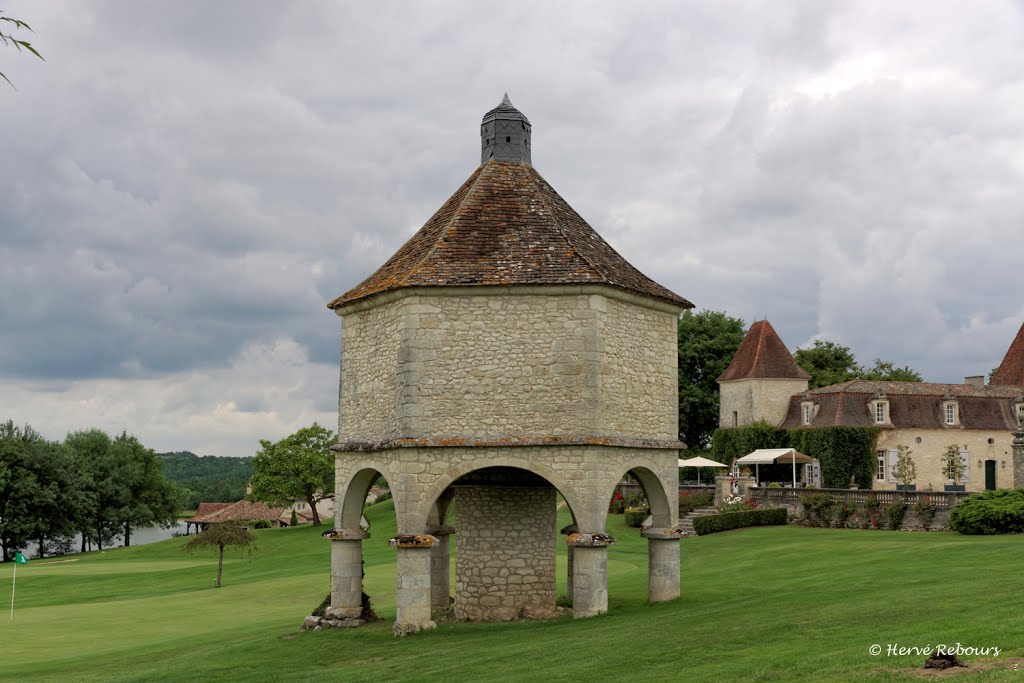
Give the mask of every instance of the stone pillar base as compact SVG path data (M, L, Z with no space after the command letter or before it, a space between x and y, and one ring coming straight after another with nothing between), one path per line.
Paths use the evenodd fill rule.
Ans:
M674 600L680 596L680 530L674 529L649 529L640 534L648 539L648 599L650 603Z
M437 627L431 618L431 548L437 543L437 539L432 535L401 534L389 540L389 545L397 548L396 577L396 620L392 629L395 636L402 636Z
M362 580L363 574L361 545L363 539L368 538L369 534L361 529L351 530L340 529L332 531L324 535L332 541L331 582L331 606L325 613L325 617L336 620L359 619L362 615Z
M584 618L596 616L607 612L608 597L607 586L607 546L614 543L614 538L604 534L572 533L566 539L566 543L571 547L573 555L573 618Z

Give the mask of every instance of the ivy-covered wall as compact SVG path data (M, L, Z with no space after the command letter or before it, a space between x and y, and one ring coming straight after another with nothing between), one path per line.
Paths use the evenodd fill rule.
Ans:
M868 489L872 487L875 465L875 446L879 431L872 427L850 427L842 426L784 430L761 421L750 426L715 430L712 439L712 458L727 464L759 448L793 448L819 460L821 464L822 483L825 488L848 488L852 477L859 488Z

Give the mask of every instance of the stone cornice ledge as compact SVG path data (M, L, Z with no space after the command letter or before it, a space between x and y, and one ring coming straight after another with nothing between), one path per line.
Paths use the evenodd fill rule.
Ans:
M595 446L667 450L676 450L688 448L683 442L675 440L666 440L614 437L558 436L517 436L496 438L458 437L400 438L371 441L350 440L334 444L331 449L340 452L368 452L400 448L497 447L577 446Z

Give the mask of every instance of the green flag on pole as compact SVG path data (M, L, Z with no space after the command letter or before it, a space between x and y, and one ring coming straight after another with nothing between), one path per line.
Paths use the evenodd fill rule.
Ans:
M14 560L16 564L26 564L27 560L24 555L20 552L16 552L15 556L15 560Z

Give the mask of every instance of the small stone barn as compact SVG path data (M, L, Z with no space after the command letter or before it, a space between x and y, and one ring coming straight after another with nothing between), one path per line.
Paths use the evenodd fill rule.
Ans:
M680 548L677 520L677 388L677 316L691 303L644 276L604 241L533 168L531 161L531 124L506 98L481 121L482 163L415 235L366 280L328 304L343 320L336 477L336 516L332 539L331 606L328 615L338 619L357 618L361 610L361 550L368 533L359 527L366 492L382 474L393 492L398 534L389 542L397 551L397 634L433 627L432 611L453 608L456 618L484 620L555 614L556 513L559 493L575 522L561 531L569 548L569 586L575 617L593 616L607 611L607 510L616 485L628 471L642 483L651 507L654 526L642 533L649 539L649 599L656 602L678 597ZM450 585L449 546L456 535L454 597Z

